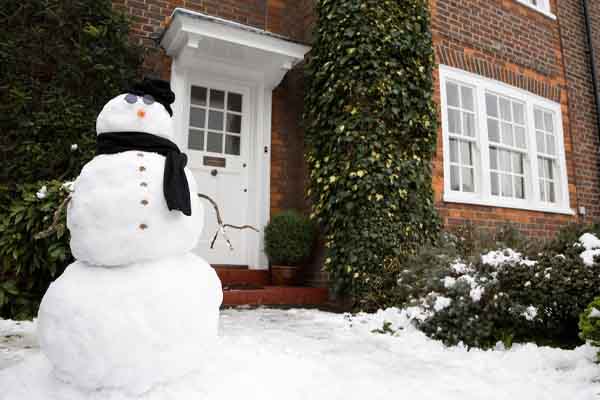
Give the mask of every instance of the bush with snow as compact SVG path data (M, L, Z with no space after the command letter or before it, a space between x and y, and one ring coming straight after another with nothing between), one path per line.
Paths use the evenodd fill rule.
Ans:
M541 344L568 347L580 343L577 326L580 314L594 297L599 294L600 282L600 263L593 257L586 256L586 251L600 251L600 237L594 227L588 227L588 233L580 227L569 227L558 235L557 239L542 246L524 241L521 247L526 250L538 247L539 251L526 254L519 247L511 248L500 242L496 243L497 247L469 255L456 246L448 246L448 239L436 249L431 248L425 249L413 258L396 262L396 285L393 297L399 306L419 306L427 317L414 323L429 336L440 340L449 345L464 344L470 347L488 348L495 346L498 340L509 346L514 342L534 342ZM461 239L450 239L457 243Z

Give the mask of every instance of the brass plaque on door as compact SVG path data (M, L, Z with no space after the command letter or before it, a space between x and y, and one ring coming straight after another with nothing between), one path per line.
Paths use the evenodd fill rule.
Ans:
M222 168L226 167L226 159L221 157L217 157L205 156L203 158L203 165L207 166L216 167L222 167Z

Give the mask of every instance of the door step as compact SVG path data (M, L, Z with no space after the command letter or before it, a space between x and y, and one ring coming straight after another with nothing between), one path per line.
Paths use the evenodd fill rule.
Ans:
M215 269L221 281L223 287L247 286L256 286L260 287L270 285L270 275L268 270L252 270L242 266L214 266Z
M265 305L292 306L322 306L328 302L328 289L324 287L286 286L272 286L269 270L251 270L244 266L231 266L213 265L221 281L223 289L223 306L233 306L248 305L252 306Z
M265 305L306 306L316 306L325 305L328 301L328 292L327 288L304 287L296 286L266 286L259 289L232 289L223 291L223 306L254 305L252 306Z

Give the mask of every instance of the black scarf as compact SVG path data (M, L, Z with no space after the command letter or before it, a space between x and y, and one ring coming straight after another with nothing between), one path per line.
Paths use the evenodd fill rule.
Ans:
M180 210L184 215L191 216L190 192L184 168L187 163L187 156L179 150L176 144L169 140L155 135L141 132L109 132L99 134L97 137L96 154L113 154L133 150L158 153L166 157L165 163L163 189L164 194L169 210Z

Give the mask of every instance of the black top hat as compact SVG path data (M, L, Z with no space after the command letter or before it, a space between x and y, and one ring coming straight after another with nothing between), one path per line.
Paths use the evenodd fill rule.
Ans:
M163 105L167 112L172 116L173 112L170 105L175 101L175 95L171 89L168 81L157 79L145 78L140 82L136 82L127 92L140 96L151 95L155 100L157 102Z

